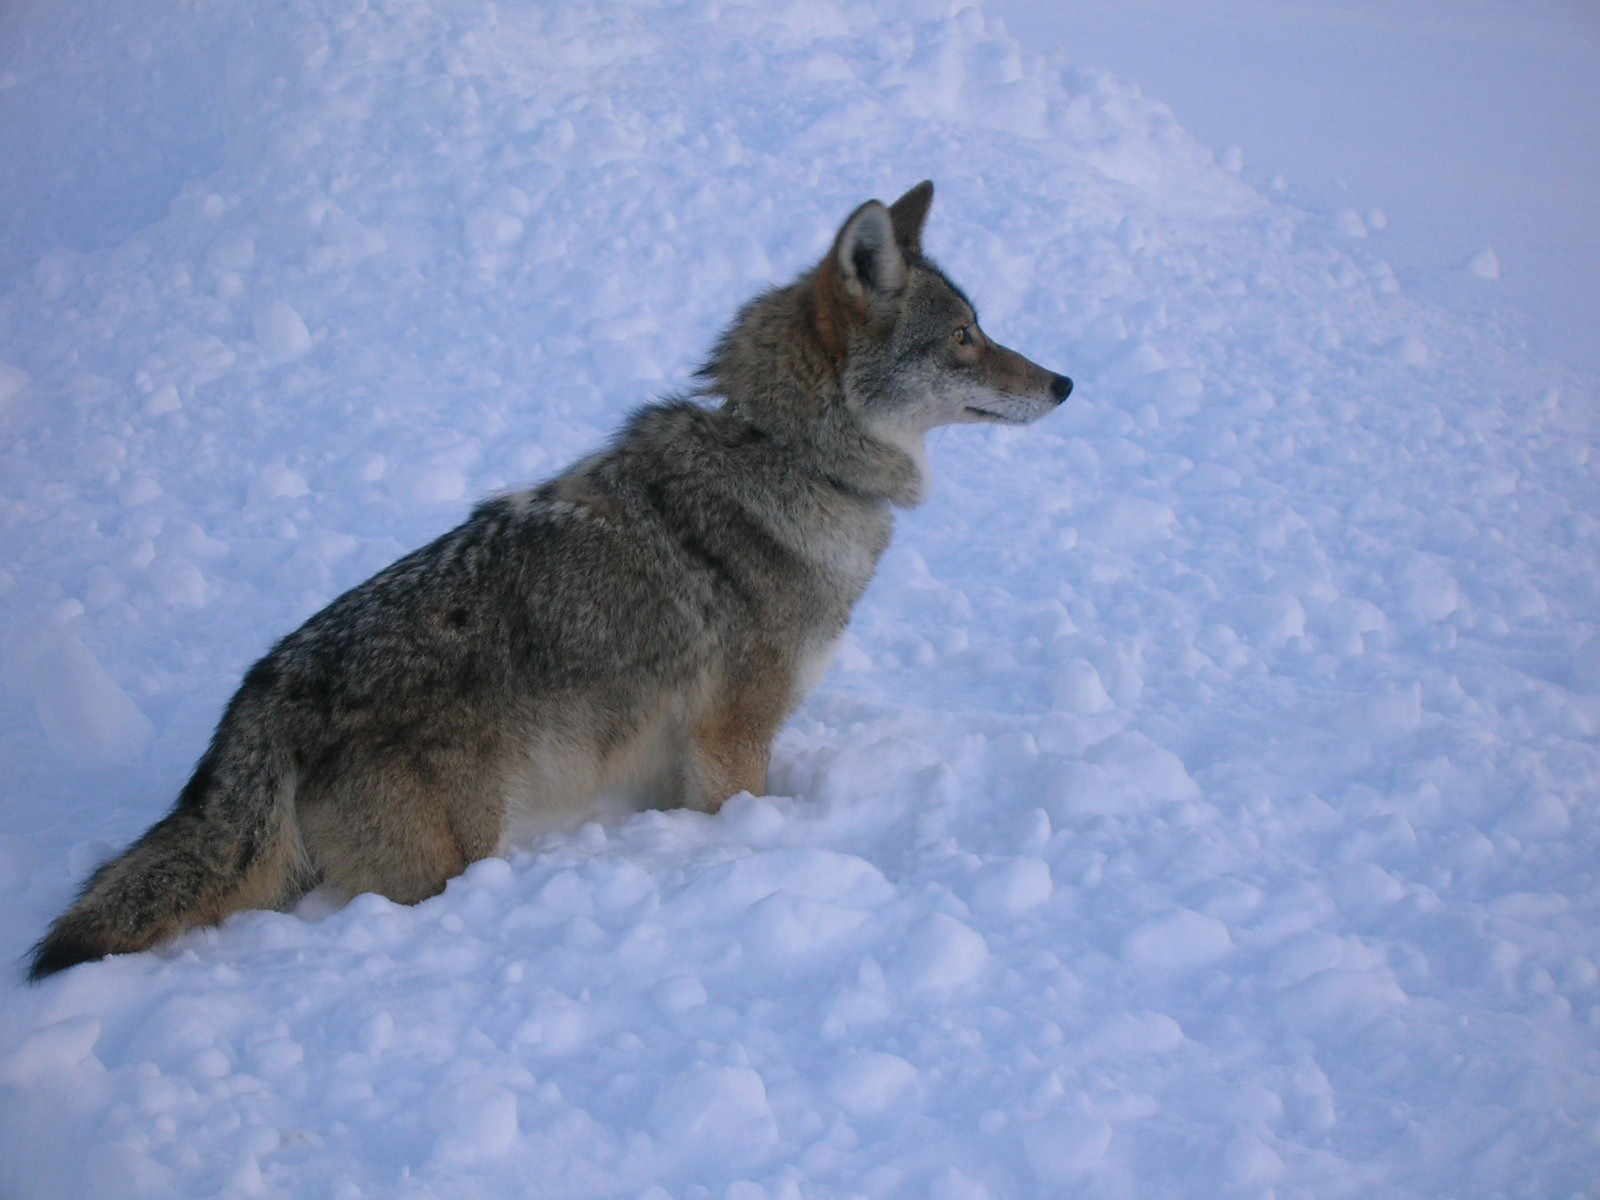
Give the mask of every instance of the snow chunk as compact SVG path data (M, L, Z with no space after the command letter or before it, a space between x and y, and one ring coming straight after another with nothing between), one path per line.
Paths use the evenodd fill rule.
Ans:
M1283 1118L1285 1110L1283 1098L1279 1093L1256 1082L1243 1080L1217 1090L1210 1098L1209 1104L1212 1111L1232 1121L1240 1123L1275 1123Z
M228 271L236 271L248 268L255 260L255 244L252 238L242 233L230 232L220 236L212 243L207 252L207 260L217 268Z
M1600 635L1589 639L1582 643L1573 654L1568 665L1568 683L1575 690L1591 694L1600 694Z
M46 1080L57 1079L85 1064L89 1060L102 1028L101 1021L87 1016L77 1016L35 1030L27 1035L16 1049L0 1060L0 1083L20 1087L30 1087Z
M1273 1149L1257 1138L1241 1135L1229 1144L1224 1156L1227 1173L1235 1184L1242 1188L1265 1188L1281 1178L1285 1169L1282 1159Z
M1494 915L1526 922L1539 922L1570 910L1572 903L1563 895L1546 893L1510 892L1501 895L1488 902L1486 906Z
M649 1124L663 1144L689 1157L709 1157L744 1165L766 1158L777 1141L778 1130L768 1102L764 1079L753 1069L741 1066L698 1066L663 1083L650 1109Z
M919 1072L909 1061L894 1055L878 1052L868 1052L854 1056L833 1073L828 1085L829 1095L846 1111L856 1116L880 1114L894 1105L919 1079Z
M255 1067L260 1074L269 1076L282 1074L298 1067L305 1059L304 1049L301 1044L286 1036L270 1038L254 1047Z
M1360 655L1366 650L1363 634L1384 632L1388 623L1383 611L1369 601L1345 597L1340 597L1329 604L1322 620L1323 629L1331 642L1330 648L1341 654Z
M304 321L294 308L279 299L261 305L255 310L252 320L255 339L270 357L280 360L294 359L312 349L313 339Z
M187 1059L183 1072L193 1078L203 1080L217 1080L226 1078L233 1073L232 1063L226 1054L216 1047L206 1047Z
M7 647L6 674L9 685L22 686L31 692L41 726L51 741L73 753L96 761L124 762L138 756L153 734L155 727L88 648L75 637L66 636L55 642L48 636L13 640Z
M485 1077L476 1076L436 1093L431 1100L429 1115L438 1135L434 1145L434 1157L441 1162L463 1164L504 1154L516 1143L519 1133L516 1095Z
M1083 658L1074 658L1063 664L1052 673L1050 680L1053 709L1089 716L1115 706L1095 666Z
M275 500L297 498L309 494L310 488L303 475L280 462L267 465L258 473L248 492L248 502L253 505Z
M1406 559L1396 570L1398 595L1406 611L1424 621L1436 622L1444 620L1459 609L1459 584L1452 574L1433 556L1418 554Z
M1304 608L1298 597L1288 592L1275 595L1252 597L1241 603L1237 626L1266 648L1282 647L1292 640L1304 636L1307 616Z
M1201 408L1205 392L1204 381L1194 371L1183 369L1162 369L1150 373L1136 380L1132 388L1132 394L1135 399L1153 404L1164 421L1176 421L1192 415Z
M1405 887L1384 869L1371 862L1348 863L1338 871L1335 877L1335 895L1342 909L1360 913L1375 913L1405 896Z
M384 234L337 210L325 214L320 227L324 244L309 251L307 257L308 264L316 270L334 270L352 265L387 250L389 242Z
M1053 894L1053 882L1048 864L1037 857L1022 856L988 866L978 873L972 885L970 897L972 905L979 910L1003 914L1016 914L1038 906Z
M179 410L182 406L182 401L176 385L168 383L156 389L142 405L142 412L148 416L155 417Z
M73 251L61 249L49 253L40 258L33 271L34 282L46 300L57 300L78 281L81 255Z
M1519 839L1537 841L1564 837L1572 828L1572 819L1567 807L1559 797L1550 793L1541 793L1522 804L1498 823L1499 828Z
M692 898L697 909L703 904L708 911L735 911L753 906L776 892L852 907L874 907L894 897L895 889L874 865L857 856L816 848L783 848L759 852L709 870L685 890L684 895Z
M894 960L890 974L896 984L908 993L936 993L952 990L974 981L982 974L989 956L988 946L981 934L954 918L940 912L922 919L908 934L904 947Z
M190 609L204 606L208 597L207 587L202 572L192 561L179 555L157 554L146 567L146 573L155 591L168 606L179 609Z
M1388 347L1389 353L1400 362L1406 365L1419 368L1427 365L1430 360L1430 349L1427 344L1414 334L1408 333L1392 341Z
M785 815L771 800L746 793L739 793L725 802L718 816L728 827L730 836L749 843L757 843L774 839L785 829L787 822Z
M588 1012L580 1003L561 993L549 991L540 996L533 1012L519 1026L513 1035L516 1042L536 1046L549 1055L564 1055L584 1045L590 1038L590 1020Z
M28 838L0 833L0 895L25 890L32 876L35 864L39 856L37 848Z
M686 975L675 975L658 983L652 988L651 996L658 1010L667 1015L677 1015L705 1005L708 997L705 987L697 977Z
M1200 799L1201 790L1186 770L1181 759L1143 735L1129 730L1111 737L1087 750L1081 760L1064 762L1049 783L1047 792L1055 817L1068 819L1090 815L1113 815L1137 811L1158 804Z
M1109 1019L1089 1040L1088 1047L1094 1053L1121 1058L1135 1055L1167 1053L1178 1048L1185 1041L1182 1027L1172 1018L1163 1013L1120 1013Z
M165 493L159 482L147 476L133 476L124 481L118 488L118 499L125 507L134 508L160 498Z
M1180 907L1133 926L1123 938L1121 952L1124 961L1137 966L1182 969L1204 966L1222 959L1232 951L1233 943L1227 927L1220 920Z
M1391 978L1377 972L1328 967L1286 988L1280 993L1279 1008L1295 1025L1310 1028L1341 1024L1367 1025L1390 1007L1407 1002L1407 995Z
M1029 1165L1042 1183L1058 1185L1068 1183L1100 1161L1109 1146L1112 1136L1112 1126L1102 1119L1086 1116L1059 1115L1046 1117L1030 1126L1024 1134L1024 1146Z
M990 1200L990 1194L986 1186L955 1167L947 1167L932 1178L929 1185L929 1200Z
M441 464L421 468L410 478L407 490L412 501L421 504L439 504L452 503L461 499L469 491L465 474L457 467Z
M524 222L517 216L491 208L483 208L472 214L467 220L466 229L467 236L472 245L481 250L500 250L509 247L522 237L524 230Z
M1357 940L1344 938L1319 930L1302 930L1286 939L1272 950L1266 965L1266 975L1275 982L1284 985L1296 983L1330 967L1365 970L1377 965L1379 958Z
M784 892L778 892L763 899L750 909L743 924L744 944L755 957L774 967L791 966L835 948L868 920L868 913L862 909L842 906Z
M1342 235L1353 238L1364 238L1368 236L1368 228L1360 215L1353 210L1347 209L1339 212L1334 219L1334 227Z
M1100 505L1085 517L1080 526L1084 534L1110 549L1131 549L1171 537L1177 518L1171 506L1137 496L1118 495Z
M31 376L22 369L0 361L0 409L5 406L18 396L31 381Z
M1354 700L1339 708L1333 715L1333 727L1346 736L1381 744L1396 741L1416 732L1421 723L1423 709L1420 682L1407 688L1389 689L1379 693Z
M369 451L364 453L359 457L356 468L356 478L363 482L370 483L376 482L384 478L388 469L388 462L385 456L376 452Z

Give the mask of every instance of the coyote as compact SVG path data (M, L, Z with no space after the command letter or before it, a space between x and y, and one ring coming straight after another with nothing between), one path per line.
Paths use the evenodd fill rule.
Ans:
M695 398L669 399L638 409L609 446L540 486L486 500L463 524L345 593L280 642L248 671L174 807L123 854L100 867L32 951L30 980L110 954L138 951L244 908L287 906L317 885L346 897L369 890L406 904L437 894L451 877L515 839L593 811L600 796L714 812L733 793L764 791L771 739L818 680L892 533L892 508L917 505L926 491L925 433L953 422L1029 423L1057 407L1073 384L985 336L971 302L920 250L934 187L925 180L889 206L870 200L852 212L819 265L750 302L716 343Z

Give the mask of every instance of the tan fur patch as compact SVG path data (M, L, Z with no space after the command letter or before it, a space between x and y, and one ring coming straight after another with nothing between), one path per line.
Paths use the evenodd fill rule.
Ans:
M835 255L830 254L816 270L812 296L814 326L819 342L836 366L844 363L848 350L848 327L860 318L854 313L857 306L845 292L841 273Z
M700 779L700 797L686 797L686 804L714 813L728 797L744 790L758 795L764 792L772 739L790 710L793 698L794 671L780 666L775 657L763 668L742 673L740 679L719 696L691 732L691 746Z

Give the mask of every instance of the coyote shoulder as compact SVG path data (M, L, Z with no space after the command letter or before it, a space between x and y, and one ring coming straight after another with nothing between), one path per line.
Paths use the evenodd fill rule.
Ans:
M30 979L110 954L137 951L243 908L285 906L316 885L416 902L524 829L549 826L587 811L603 793L711 812L738 791L762 792L773 734L817 680L892 534L892 507L916 505L925 489L924 434L953 422L1030 423L1066 398L1072 383L987 338L968 299L920 250L933 187L924 181L889 206L869 200L846 219L824 259L790 285L765 292L742 309L702 370L703 396L655 403L636 412L608 447L540 486L483 502L465 523L347 592L282 640L247 673L171 812L95 875L32 951Z

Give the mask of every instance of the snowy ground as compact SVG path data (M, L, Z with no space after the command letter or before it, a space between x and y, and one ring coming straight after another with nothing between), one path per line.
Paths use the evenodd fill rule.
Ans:
M1075 52L1025 52L991 17L859 2L530 4L394 0L31 3L0 9L0 582L5 692L0 698L0 958L15 962L90 869L168 805L243 668L280 633L498 487L547 474L596 444L636 402L681 384L740 300L808 265L852 206L932 175L940 187L927 240L1000 338L1079 382L1069 407L1030 430L953 429L935 439L936 495L906 517L833 672L780 738L770 798L738 798L716 819L673 811L580 828L479 866L414 909L366 897L333 914L248 914L168 949L81 968L0 1002L0 1197L647 1197L651 1200L1050 1197L1578 1197L1600 1192L1600 937L1596 897L1600 632L1593 360L1527 339L1528 309L1484 307L1494 262L1419 272L1426 239L1382 218L1383 196L1345 203L1257 184L1238 155L1188 135L1159 100ZM1214 21L1187 30L1197 55L1229 47ZM1587 292L1554 276L1546 290L1580 310ZM1520 6L1482 2L1470 10L1505 23ZM1444 4L1410 6L1418 38Z

